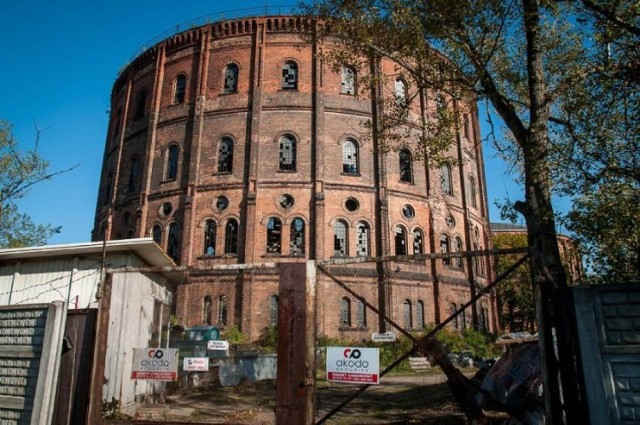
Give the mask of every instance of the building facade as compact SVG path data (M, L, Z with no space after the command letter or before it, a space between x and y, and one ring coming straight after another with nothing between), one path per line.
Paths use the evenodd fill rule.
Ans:
M338 70L320 59L338 45L307 41L299 35L312 27L309 22L293 17L275 16L230 20L193 28L156 44L130 63L114 83L93 240L151 236L180 265L189 267L188 279L177 289L175 313L188 326L199 324L236 325L254 340L277 318L278 276L274 269L224 270L221 265L314 260L322 263L335 258L367 257L478 250L488 247L489 239L483 160L475 105L465 105L442 94L417 90L389 59L378 59L372 68L346 64ZM420 329L430 323L438 323L490 281L491 263L481 257L413 262L391 262L329 267L333 273L394 321L408 329ZM400 149L384 150L363 133L363 124L379 113L379 100L390 95L409 104L412 115L443 106L460 115L461 129L449 151L456 165L430 166L428 158L417 159L417 144L410 140ZM383 331L384 322L326 276L318 274L318 334L351 339L369 338L371 332ZM467 312L458 326L494 327L492 300L488 296ZM357 85L363 71L370 69L384 78L379 86L367 91Z

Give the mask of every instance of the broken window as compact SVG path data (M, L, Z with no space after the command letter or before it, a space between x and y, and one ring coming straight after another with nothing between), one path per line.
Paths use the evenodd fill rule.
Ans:
M286 135L280 138L279 149L279 169L282 171L296 171L296 142L294 138L290 135Z
M290 255L295 256L304 256L304 246L305 240L304 236L305 226L304 221L300 218L296 218L291 222L290 237Z
M348 244L347 233L348 226L343 220L337 220L334 225L334 256L348 256L348 249L347 242Z
M219 142L218 153L218 172L231 172L233 163L233 142L230 138L226 137Z
M237 254L238 244L238 222L234 219L229 219L226 224L225 233L225 254Z
M353 68L347 67L342 67L341 93L351 95L355 95L355 86L356 74Z
M395 246L396 250L395 255L407 255L406 234L406 229L402 226L397 225L394 230L395 236Z
M413 182L412 165L412 156L411 152L407 149L403 149L399 151L399 161L400 181L412 183Z
M413 254L423 254L424 252L424 241L423 232L419 229L417 228L413 230Z
M358 147L356 143L348 138L343 144L343 172L349 174L358 174Z
M345 327L351 327L351 303L348 297L343 297L340 302L340 326Z
M297 90L298 86L298 68L296 63L292 61L288 61L283 65L282 72L282 90Z
M208 220L205 222L204 243L204 255L215 255L215 251L216 237L217 226L214 220Z
M224 77L224 84L223 93L228 94L237 92L238 83L239 67L235 64L230 64L225 68Z
M364 222L358 222L356 226L356 256L368 257L370 254L369 244L370 234L370 230L368 224Z
M185 74L181 74L176 77L174 85L174 104L181 104L185 102L185 98L186 86L187 78Z
M449 238L447 235L443 234L440 239L440 249L441 253L445 254L450 252L450 243ZM443 264L448 266L451 265L451 259L448 257L444 257L443 260Z
M266 249L267 253L274 253L281 254L281 245L282 223L280 219L271 217L267 222L267 245Z

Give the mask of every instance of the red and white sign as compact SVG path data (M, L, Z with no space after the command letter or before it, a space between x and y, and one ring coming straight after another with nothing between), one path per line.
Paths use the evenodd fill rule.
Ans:
M209 358L205 357L185 357L183 360L183 371L209 371Z
M166 381L174 381L177 379L178 359L178 349L160 348L137 348L133 350L133 363L131 379L140 379Z
M335 382L365 384L379 384L379 348L343 347L327 347L326 365L327 377L328 381Z

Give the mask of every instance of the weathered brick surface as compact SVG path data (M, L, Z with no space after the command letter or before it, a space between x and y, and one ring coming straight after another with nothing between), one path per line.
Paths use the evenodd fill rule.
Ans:
M413 254L413 230L423 231L423 252L440 251L440 236L456 237L464 241L463 250L488 247L488 227L477 119L474 106L458 105L468 118L469 132L460 136L462 161L452 169L453 196L442 194L439 168L426 169L423 160L413 162L413 181L401 183L398 154L393 150L381 156L382 173L374 175L376 160L371 138L365 135L362 124L371 117L370 94L363 90L354 95L341 94L341 75L317 60L310 45L305 45L298 35L281 29L297 22L272 18L255 18L204 26L172 37L150 49L125 69L114 85L111 117L102 174L101 193L105 192L109 174L118 184L113 225L107 237L150 236L154 224L163 227L161 245L167 246L167 229L173 222L181 225L181 264L202 267L239 262L254 263L274 261L329 260L334 254L334 225L337 220L348 222L348 256L356 256L356 224L364 221L370 228L370 255L395 255L395 228L401 225L407 233L408 254ZM388 266L385 278L378 278L374 266L352 266L351 271L338 275L374 305L382 307L392 320L403 325L403 302L409 300L414 309L419 301L425 304L424 323L446 319L452 304L460 305L469 299L471 281L484 285L491 270L487 262L478 277L467 269L442 266L438 260L434 271L430 262L421 266L398 263L401 272L395 273L395 265ZM264 272L215 272L199 272L177 289L176 313L189 325L203 323L204 297L212 297L211 322L217 322L219 297L226 299L227 325L237 324L255 340L269 322L269 297L277 293L277 274ZM362 340L378 329L377 317L368 311L367 327L355 328L355 299L325 277L317 283L321 310L318 333ZM279 139L287 133L297 140L295 171L279 171ZM304 258L289 256L290 223L297 217L305 222ZM359 147L358 174L344 174L342 168L342 145L347 138L353 139ZM274 216L283 221L280 255L266 253L267 222ZM232 172L218 173L218 142L225 136L234 141ZM225 254L225 225L231 217L241 223L237 254ZM282 90L282 66L288 60L298 64L298 90ZM238 93L223 94L224 70L231 62L239 67ZM218 223L214 256L204 256L204 224L209 219ZM172 143L180 148L177 179L166 181L167 152ZM352 329L339 326L339 302L346 295L352 300ZM394 64L383 60L381 70L387 75L381 95L392 95L394 80L400 75ZM99 199L93 238L99 239L106 222L107 206ZM175 79L179 74L188 77L183 104L174 104ZM142 118L132 119L136 97L142 89L148 93ZM134 191L128 190L133 156L142 164ZM477 186L475 203L468 201L468 176L474 177ZM283 209L277 200L286 193L296 201L290 209ZM221 211L214 205L219 196L228 197L229 207ZM344 204L349 197L358 200L358 209L350 212ZM429 108L434 108L435 93L424 93ZM414 209L415 217L405 217L402 209L408 205ZM458 144L451 146L449 155L458 159ZM167 216L160 211L167 202L173 209ZM317 48L325 52L338 47L326 44ZM417 97L411 112L421 114ZM482 307L493 310L490 300L482 300ZM416 143L407 141L407 148L416 153ZM380 300L379 285L384 285L386 295ZM454 217L454 227L447 226L448 216ZM363 74L369 69L364 61L359 73Z

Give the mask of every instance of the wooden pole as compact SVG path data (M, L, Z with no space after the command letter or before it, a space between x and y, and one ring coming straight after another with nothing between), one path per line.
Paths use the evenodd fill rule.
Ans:
M278 348L277 369L276 424L287 425L310 425L314 423L315 417L314 405L315 397L315 312L316 308L315 291L315 279L316 273L315 260L304 263L280 263L280 287L278 305Z

